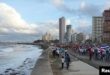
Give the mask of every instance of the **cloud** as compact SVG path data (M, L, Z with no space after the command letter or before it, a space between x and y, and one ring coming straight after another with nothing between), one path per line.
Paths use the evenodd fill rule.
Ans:
M85 18L81 19L83 18L78 19L80 18L76 19L72 19L74 24L73 27L74 31L80 33L78 32L82 32L86 34L90 34L92 30L92 26L90 22L88 21L89 19L88 20Z
M81 1L81 0L80 1L80 4L78 9L74 8L74 6L70 6L68 5L66 0L52 0L54 6L59 10L69 14L75 14L79 15L92 16L101 14L100 6L89 3L85 3L87 2L84 0ZM77 0L70 0L68 1L74 2Z
M92 16L101 15L101 11L99 6L98 5L90 4L89 2L89 4L84 1L82 1L80 5L79 11L80 13L85 15Z
M35 39L40 38L41 38L41 36L47 32L50 32L53 36L54 34L56 38L57 37L59 32L58 30L59 28L58 29L59 24L58 26L58 21L52 21L52 20L47 22L37 23L30 24L26 22L18 12L12 7L4 3L0 3L0 36L1 34L0 39L1 42L3 40L1 39L7 40L11 40L12 38L13 42L15 40L20 40L24 41L24 39L27 40L25 39L29 40L29 39L31 40L37 38Z
M77 32L82 32L87 35L90 34L91 34L92 28L92 26L89 26L81 27L80 26L76 28L76 30ZM79 30L80 30L81 31L79 31Z
M103 10L108 9L110 9L110 0L106 0Z
M68 0L74 3L76 1L78 2L79 1L79 7L77 8L73 7L75 6L71 6L67 3L69 2L65 0L53 0L53 5L59 10L67 14L74 15L76 16L73 18L76 18L71 21L73 21L72 24L73 22L73 27L76 32L82 32L86 34L90 34L92 30L91 19L89 19L93 16L98 16L102 14L101 12L101 8L100 5L94 5L96 4L86 2L86 0L80 0L81 1L78 0ZM87 19L84 19L85 18Z
M37 28L33 27L33 25L29 24L24 20L23 19L21 16L15 9L8 5L4 3L0 3L0 33L21 33L28 34L32 34L36 33L36 29Z
M45 22L40 23L36 23L35 25L35 23L31 24L27 23L17 11L12 7L4 3L0 3L0 34L3 35L2 39L4 37L8 39L8 36L10 39L13 35L13 38L15 35L18 39L20 38L21 40L21 37L26 38L27 40L26 36L32 40L33 38L35 39L36 37L36 40L38 36L42 36L44 33L49 32L56 37L58 37L59 33L59 25L58 20L54 21L53 20ZM91 4L88 8L87 6L88 6L87 4L83 2L80 7L80 10L78 10L71 8L68 6L64 4L64 0L52 0L52 1L56 7L62 11L64 11L64 12L73 14L75 10L75 12L77 12L81 11L81 14L84 14L89 15L89 9L91 6ZM90 30L90 26L88 26L88 22L84 20L79 20L78 18L78 25L75 30L79 31L79 29L82 33L82 31L85 32L89 32L87 31L89 27ZM67 19L66 24L70 24L71 22L71 20L69 19ZM92 14L93 16L94 12L93 14L91 12L90 14ZM30 37L28 36L32 36L32 38ZM9 36L10 34L10 38ZM19 35L19 38L18 37Z
M75 10L69 7L65 4L64 5L64 0L52 0L53 5L59 10L60 10L67 13L73 13L74 11Z
M79 27L83 27L90 26L89 24L90 24L87 20L83 19L84 20L81 19L77 21L79 22L78 23Z
M58 37L59 30L59 26L58 21L50 21L46 22L38 23L38 27L37 28L38 34L42 35L46 33L47 32L51 33L52 35L56 37L57 35Z
M66 25L70 25L71 24L71 20L70 19L66 19Z

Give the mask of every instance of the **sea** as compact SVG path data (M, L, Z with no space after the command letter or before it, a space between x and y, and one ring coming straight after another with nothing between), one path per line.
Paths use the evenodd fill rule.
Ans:
M41 49L37 46L33 45L29 45L15 44L0 44L0 75L14 75L12 74L17 75L30 75L32 71L33 67L34 69L35 64L42 53L42 49Z

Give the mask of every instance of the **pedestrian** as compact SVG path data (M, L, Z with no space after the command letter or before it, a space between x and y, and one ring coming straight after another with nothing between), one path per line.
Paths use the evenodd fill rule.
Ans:
M65 50L64 55L65 57L68 53L67 50Z
M67 71L70 65L70 57L68 53L66 54L65 55L65 60Z
M91 60L93 55L92 48L90 48L88 49L89 53L89 60Z
M63 70L64 66L64 62L65 60L63 55L61 58L61 65L62 65L61 67Z
M56 50L55 48L52 52L53 57L55 58L56 56Z
M96 46L94 49L94 55L96 60L98 60L98 50Z
M60 53L58 48L56 51L56 56L59 57Z

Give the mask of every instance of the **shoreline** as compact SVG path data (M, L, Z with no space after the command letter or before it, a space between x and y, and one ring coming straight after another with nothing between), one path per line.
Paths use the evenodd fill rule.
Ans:
M51 65L49 61L48 54L48 50L47 52L48 49L45 50L43 49L42 53L36 62L36 63L31 73L31 75L53 75L52 68L51 70Z

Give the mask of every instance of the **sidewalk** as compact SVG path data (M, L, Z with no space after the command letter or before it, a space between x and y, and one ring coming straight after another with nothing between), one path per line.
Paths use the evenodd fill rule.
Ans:
M99 71L95 68L79 60L75 61L73 61L70 66L70 69L68 70L64 69L63 71L62 69L62 74L65 75L99 75Z
M44 51L38 60L31 74L32 75L53 75L53 74L50 63L48 58L48 54L47 51Z

